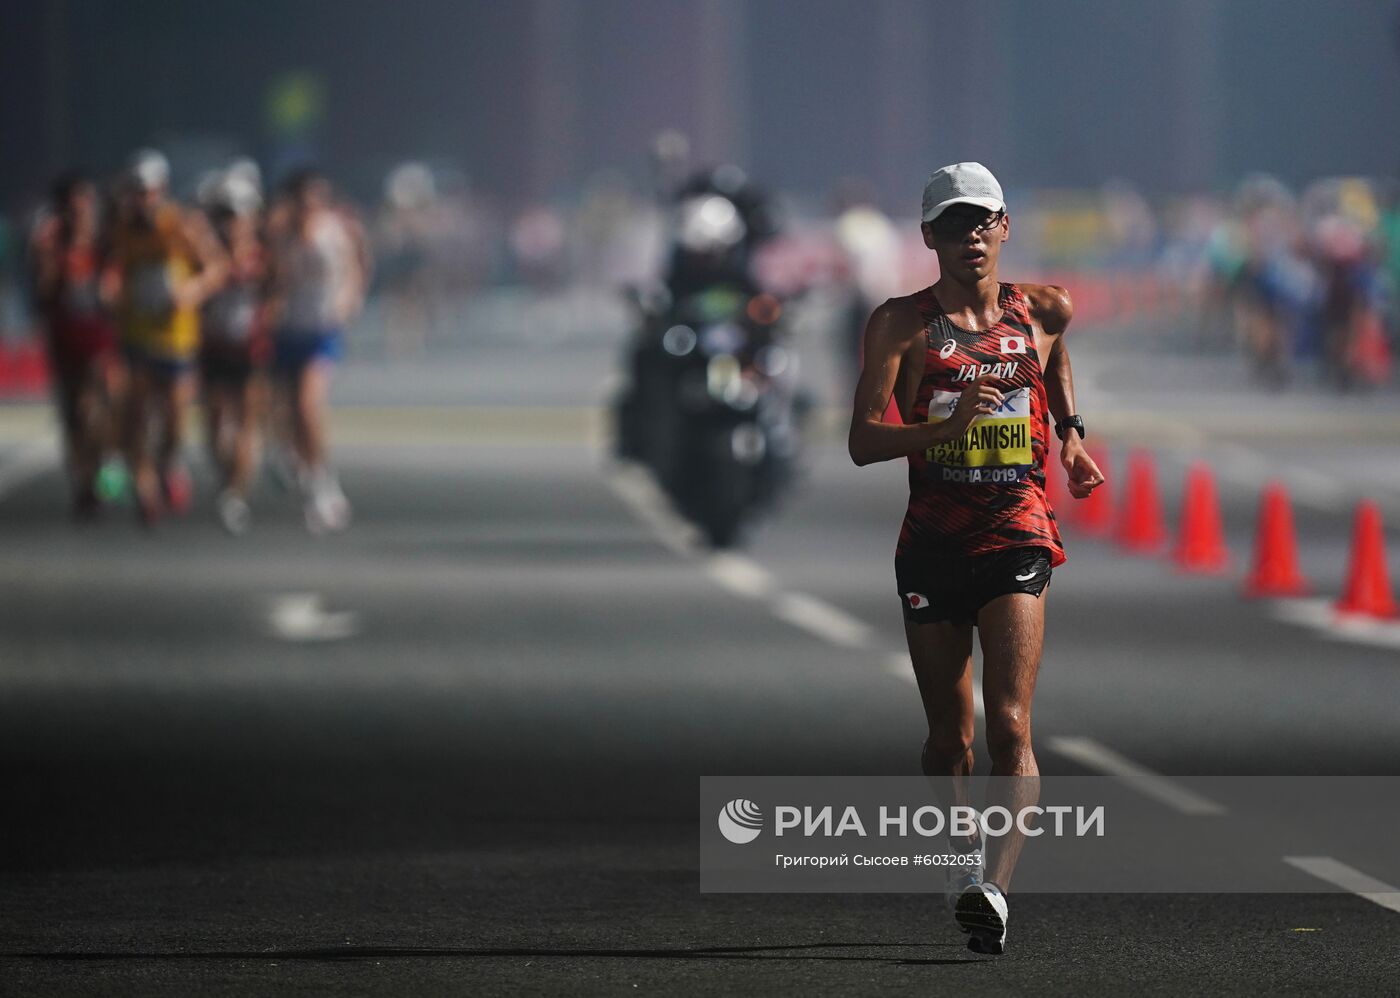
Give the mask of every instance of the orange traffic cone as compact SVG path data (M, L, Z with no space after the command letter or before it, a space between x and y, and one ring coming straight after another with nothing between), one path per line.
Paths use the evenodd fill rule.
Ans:
M1068 499L1073 503L1074 517L1076 524L1087 533L1101 535L1109 533L1112 529L1113 511L1109 482L1111 478L1108 453L1104 450L1093 448L1089 453L1105 479L1089 496L1083 499Z
M1178 566L1182 571L1216 574L1224 572L1228 567L1229 555L1224 538L1222 519L1213 475L1208 465L1198 462L1189 468L1183 505L1179 539L1174 555Z
M1270 482L1261 495L1255 542L1253 568L1245 583L1245 594L1250 597L1276 597L1297 596L1307 592L1308 583L1299 570L1296 538L1290 500L1282 483Z
M1362 318L1354 332L1348 347L1346 360L1351 373L1364 383L1373 386L1382 386L1390 380L1392 360L1388 341L1380 318L1374 314L1368 314Z
M1378 505L1372 500L1363 500L1356 508L1352 547L1345 591L1335 608L1339 613L1384 618L1397 617L1397 605L1391 590L1387 571L1381 514Z
M1128 550L1141 553L1155 553L1163 547L1167 539L1151 453L1145 450L1138 450L1131 455L1116 539L1120 545Z

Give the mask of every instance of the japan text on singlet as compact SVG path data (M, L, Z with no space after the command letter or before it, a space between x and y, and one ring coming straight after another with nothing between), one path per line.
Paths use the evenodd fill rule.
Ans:
M1002 283L999 296L1002 318L983 332L966 331L951 323L930 287L912 296L928 334L924 362L910 421L937 423L951 416L963 390L978 376L991 374L990 384L1002 392L1005 400L997 411L978 415L961 438L909 456L910 499L898 542L897 556L970 556L1019 547L1041 546L1050 550L1052 566L1065 561L1062 542L1044 491L1048 406L1027 300L1016 285Z

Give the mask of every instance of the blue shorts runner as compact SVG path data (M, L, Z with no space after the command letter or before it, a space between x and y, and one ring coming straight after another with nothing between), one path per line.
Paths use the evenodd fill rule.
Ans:
M281 329L274 336L274 367L280 375L297 375L313 362L324 360L333 362L340 360L343 352L342 333L340 329L313 330Z

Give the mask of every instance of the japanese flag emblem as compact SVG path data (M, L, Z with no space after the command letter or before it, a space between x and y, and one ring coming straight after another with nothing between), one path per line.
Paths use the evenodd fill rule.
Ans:
M1026 340L1024 336L1003 336L1000 340L1000 352L1003 354L1025 354L1027 351Z
M925 596L916 592L911 592L906 594L911 609L916 610L929 606L929 602Z

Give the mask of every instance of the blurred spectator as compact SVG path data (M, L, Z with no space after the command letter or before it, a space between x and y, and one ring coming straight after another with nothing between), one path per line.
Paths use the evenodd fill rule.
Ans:
M389 358L421 357L425 351L429 330L434 322L440 292L432 272L432 245L439 220L436 185L431 171L422 163L408 161L391 171L385 181L385 195L377 233L380 287L385 297L385 348Z
M512 224L509 233L509 244L514 271L522 282L538 291L556 290L564 284L567 276L565 255L567 231L566 223L558 211L548 205L535 204L522 211Z
M868 182L851 178L838 185L835 199L837 211L834 227L835 238L845 260L840 282L845 294L845 319L838 324L836 344L849 389L853 390L859 371L863 334L866 321L876 307L888 298L908 292L901 286L900 247L899 234L893 223L877 205L877 195Z

